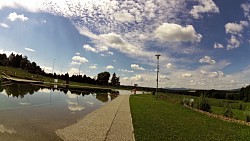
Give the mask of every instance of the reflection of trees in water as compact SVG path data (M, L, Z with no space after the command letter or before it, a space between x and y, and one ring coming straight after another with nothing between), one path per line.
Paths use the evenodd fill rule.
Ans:
M6 93L8 96L12 95L14 97L18 97L16 98L20 97L23 98L24 96L24 95L28 94L28 93L32 95L33 94L35 93L33 92L37 92L40 88L40 86L36 85L25 84L21 84L13 83L13 84L6 86L3 87L4 90L5 88Z
M119 94L110 94L111 100L115 99Z
M0 82L0 92L3 92L3 89L1 79Z
M97 99L102 102L107 102L108 100L108 94L96 94L96 99Z

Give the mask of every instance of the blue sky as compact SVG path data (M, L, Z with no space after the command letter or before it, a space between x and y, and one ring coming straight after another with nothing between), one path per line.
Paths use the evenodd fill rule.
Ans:
M28 0L1 0L0 5L0 53L5 53L9 54L12 52L27 55L29 59L36 62L47 72L52 72L54 58L55 60L55 72L62 73L79 74L79 68L81 74L85 74L94 78L99 72L106 71L112 73L116 72L121 79L121 83L125 85L130 85L136 83L140 86L149 86L154 87L156 84L156 59L155 54L161 54L160 61L160 76L159 83L160 87L178 87L206 89L231 89L243 87L249 85L250 77L250 61L249 57L250 49L250 1L246 0L229 0L225 1L217 0L170 0L140 1L136 0L132 1L110 0L42 0L31 2Z

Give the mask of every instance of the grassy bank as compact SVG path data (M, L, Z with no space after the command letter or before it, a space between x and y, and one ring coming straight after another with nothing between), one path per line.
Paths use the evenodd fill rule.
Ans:
M60 87L64 88L66 87L65 85L66 81L64 80L58 79L58 83L56 83L54 83L54 78L46 77L38 74L34 74L30 73L27 71L21 69L10 67L8 67L0 66L0 72L3 72L8 75L15 78L27 79L28 80L33 80L45 82L44 85L48 86L52 86L53 88L54 84L56 84L60 89ZM111 87L95 85L91 84L75 82L70 81L69 86L70 89L84 89L88 88L95 89L109 89L114 88L116 87ZM0 79L2 77L1 73L0 75Z
M194 111L181 105L173 99L167 100L155 100L152 95L132 95L130 98L130 102L133 124L135 132L135 138L137 141L142 140L205 140L250 140L249 131L250 131L250 127L248 126L235 123L232 123L219 120Z

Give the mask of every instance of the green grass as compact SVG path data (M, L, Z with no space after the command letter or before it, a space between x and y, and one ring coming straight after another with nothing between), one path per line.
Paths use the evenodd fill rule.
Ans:
M248 112L249 112L249 111L234 109L232 109L233 115L234 118L239 120L246 121L246 118L245 113ZM211 107L212 109L212 113L220 115L223 115L223 113L225 109L226 108L222 107L213 106Z
M3 72L12 77L14 77L24 79L34 80L48 82L52 82L55 80L52 78L46 77L41 75L35 74L30 73L24 70L15 68L9 67L0 66L0 72ZM63 82L60 79L59 83Z
M224 109L225 104L229 102L232 109L234 118L237 119L241 120L246 121L245 113L248 112L250 112L250 102L245 102L237 100L230 100L222 99L208 98L208 101L211 106L211 109L212 113L216 114L223 115ZM186 98L190 99L193 98L195 101L195 105L194 103L195 107L198 101L199 103L200 97L192 96L177 94L167 94L165 93L161 95L163 95L168 97L168 101L170 98L171 100L177 102L175 103L179 103L184 99L182 98ZM243 110L239 110L240 103L244 108Z
M159 140L186 140L225 140L250 140L249 131L250 131L250 127L248 126L235 123L232 123L209 117L205 115L194 111L188 108L181 105L173 99L169 98L166 100L157 100L151 95L131 95L130 100L130 104L133 123L134 128L135 138L137 141L144 140L150 140L154 141Z
M35 80L45 82L47 82L43 84L48 86L53 85L54 81L54 78L46 77L41 75L29 73L30 72L21 69L10 67L8 67L0 66L0 72L3 72L8 75L12 77L18 78L31 80ZM84 83L74 82L70 81L70 88L74 89L89 88L95 88L99 89L113 88L115 87L109 87L96 85ZM63 84L67 83L63 80L59 79L58 82L58 87L64 87L66 86L60 84L65 83ZM0 75L0 79L2 77L1 73Z

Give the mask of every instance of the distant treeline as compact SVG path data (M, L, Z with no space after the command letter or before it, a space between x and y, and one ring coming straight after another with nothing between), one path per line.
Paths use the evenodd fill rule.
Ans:
M103 85L108 86L106 85L118 86L120 85L119 78L120 77L117 77L115 73L112 76L111 81L109 81L110 79L110 73L108 72L102 72L98 74L97 78L92 78L85 75L73 75L70 77L68 73L59 75L60 74L53 73L55 74L49 73L47 73L42 70L40 66L38 66L35 62L31 62L28 58L27 56L23 56L22 54L16 54L12 53L8 56L5 54L0 54L0 66L5 66L17 68L21 69L34 74L39 74L48 77L52 78L56 78L64 80L68 83L70 81L92 84Z
M206 97L211 98L221 99L236 100L241 100L246 102L250 102L250 84L249 86L241 88L242 89L234 90L213 90L215 89L209 90L171 90L165 89L162 91L170 93L179 94L195 96L201 96L203 93Z

